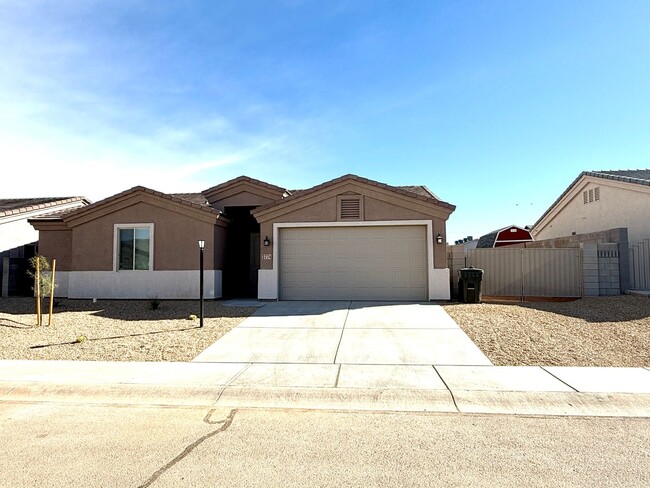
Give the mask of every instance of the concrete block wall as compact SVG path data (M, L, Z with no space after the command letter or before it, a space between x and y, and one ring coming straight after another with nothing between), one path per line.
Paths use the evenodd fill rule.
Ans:
M597 245L599 295L604 296L617 295L621 295L621 284L619 266L619 251L617 243L603 243Z
M581 244L583 259L583 296L600 296L598 248L596 243L591 242Z

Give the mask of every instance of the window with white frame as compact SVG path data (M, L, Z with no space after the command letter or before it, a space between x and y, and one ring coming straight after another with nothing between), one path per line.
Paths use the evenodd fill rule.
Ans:
M116 271L135 270L148 270L152 269L152 262L153 254L152 250L153 238L153 224L115 225Z

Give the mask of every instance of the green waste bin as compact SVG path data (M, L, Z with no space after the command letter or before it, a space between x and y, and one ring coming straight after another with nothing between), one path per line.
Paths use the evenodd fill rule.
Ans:
M484 271L471 266L468 268L461 268L459 271L459 283L458 292L460 301L467 303L481 303L481 285Z

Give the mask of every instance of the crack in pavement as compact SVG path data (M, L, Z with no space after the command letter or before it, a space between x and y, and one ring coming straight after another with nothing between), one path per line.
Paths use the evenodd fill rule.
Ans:
M203 420L204 423L211 425L215 425L222 424L219 428L209 433L202 436L190 444L178 455L159 469L148 479L137 488L146 488L150 486L168 470L186 457L197 447L205 441L219 433L226 431L230 426L238 409L233 409L224 420L214 421L211 418L216 409L211 409L206 415Z

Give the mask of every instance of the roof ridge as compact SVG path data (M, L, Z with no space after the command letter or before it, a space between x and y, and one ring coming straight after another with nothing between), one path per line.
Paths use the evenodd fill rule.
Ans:
M244 175L240 176L216 185L209 188L200 192L205 195L205 194L214 192L221 188L224 188L239 182L247 182L251 183L276 191L284 193L288 191L286 190L288 189L280 187L276 185Z

